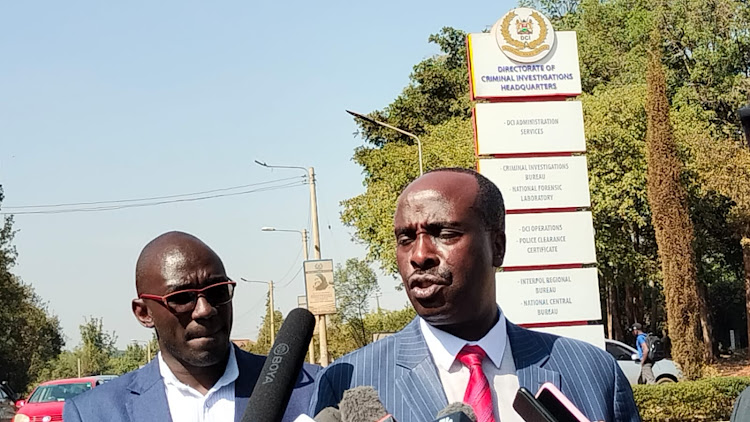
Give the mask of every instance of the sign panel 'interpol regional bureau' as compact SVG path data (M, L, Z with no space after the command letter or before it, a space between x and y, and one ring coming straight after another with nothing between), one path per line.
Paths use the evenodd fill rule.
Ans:
M536 329L543 329L587 341L602 347L603 341L593 222L590 207L583 114L581 103L572 99L581 93L581 86L576 34L572 32L556 32L548 18L533 8L515 8L497 21L489 33L469 34L467 40L471 96L477 103L473 111L478 170L499 187L505 199L507 248L502 271L497 273L497 300L509 320Z

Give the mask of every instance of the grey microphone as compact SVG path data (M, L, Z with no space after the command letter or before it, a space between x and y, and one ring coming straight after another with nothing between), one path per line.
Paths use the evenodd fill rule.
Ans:
M343 397L339 405L343 422L395 422L393 416L387 411L382 403L376 390L371 386L359 386L352 389L344 391Z
M476 416L471 406L462 402L454 402L445 407L444 409L439 412L435 421L438 422L477 422Z
M326 407L319 412L314 418L315 422L342 422L342 416L340 410L333 407Z

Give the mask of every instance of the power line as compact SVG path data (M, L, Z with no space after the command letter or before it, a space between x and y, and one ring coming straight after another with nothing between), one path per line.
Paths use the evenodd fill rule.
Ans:
M97 212L154 206L173 203L192 202L217 198L243 195L260 192L284 189L305 185L305 183L297 181L285 184L223 194L209 195L191 198L187 198L150 202L104 206L84 208L78 208L58 209L34 211L18 211L11 213L0 213L0 215L25 215L48 214L58 214L82 212Z
M292 177L236 186L209 190L189 193L161 196L129 199L101 201L69 203L51 204L34 205L16 206L5 206L4 209L23 209L46 208L51 208L71 206L114 204L125 203L149 201L176 198L190 196L201 195L211 193L240 189L296 179L306 179L306 176L297 176Z

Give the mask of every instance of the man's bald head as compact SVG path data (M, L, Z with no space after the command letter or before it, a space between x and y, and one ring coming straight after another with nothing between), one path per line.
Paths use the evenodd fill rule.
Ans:
M220 262L220 259L213 250L198 238L190 234L178 231L171 231L158 236L147 244L140 253L136 266L136 288L138 294L147 293L149 281L156 279L163 282L163 272L165 265L180 265L175 261L199 255L210 255Z

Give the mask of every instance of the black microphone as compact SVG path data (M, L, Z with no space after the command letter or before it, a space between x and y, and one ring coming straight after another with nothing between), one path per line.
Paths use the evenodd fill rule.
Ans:
M289 400L304 362L315 324L315 318L308 310L297 308L290 312L280 329L265 362L242 417L241 422L278 422L282 420Z
M435 421L436 422L477 422L476 416L471 406L462 402L455 402L450 404L445 408L439 412Z
M387 411L382 403L376 390L371 386L360 386L345 391L339 406L342 418L342 422L396 422L392 415Z
M340 410L333 407L326 407L317 414L314 418L314 422L342 422L342 418Z

